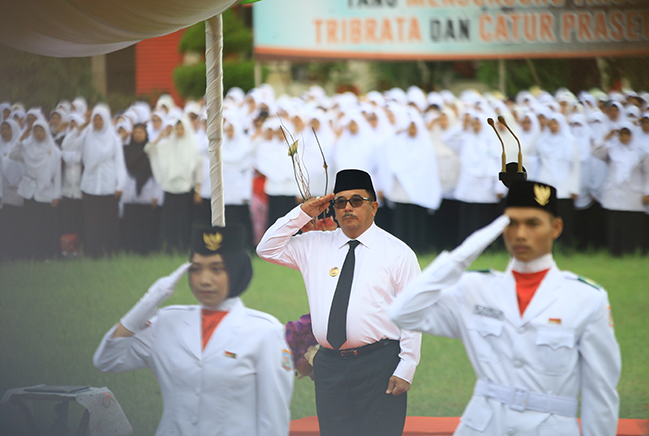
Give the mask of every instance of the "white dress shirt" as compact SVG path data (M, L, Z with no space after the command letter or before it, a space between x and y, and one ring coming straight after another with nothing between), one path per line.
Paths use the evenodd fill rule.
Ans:
M139 194L137 192L137 186L136 179L129 174L127 177L127 181L122 195L119 200L123 204L138 204L151 205L153 200L157 199L158 206L162 206L164 199L164 194L162 189L152 176L150 177L144 185L143 185Z
M24 163L24 174L18 186L17 193L23 198L27 200L33 199L35 201L41 203L51 203L53 200L61 198L61 152L51 141L51 144L42 146L45 147L40 152L45 154L47 157L34 160L27 157L27 153L24 144L20 143L14 148L10 154L11 159ZM36 147L36 145L31 145L31 147Z
M92 141L86 140L90 135L91 125L82 133L81 138L84 144L82 148L82 161L84 169L81 177L80 188L83 193L100 196L114 195L116 191L123 191L126 181L126 170L121 142L116 135L112 135L109 139L110 143L104 144L101 149L97 149Z
M82 194L80 186L82 171L81 159L83 143L79 140L81 133L75 129L67 134L62 143L62 157L64 164L62 176L62 196L73 199L82 199Z
M14 160L9 157L11 151L8 147L3 149L2 144L0 144L0 162L2 177L0 177L0 183L2 186L2 205L23 206L24 199L16 191L24 173L24 167L22 163Z
M341 348L355 348L386 339L400 340L400 362L393 375L411 383L420 357L421 334L399 329L389 318L387 310L393 300L409 282L420 274L420 268L414 252L404 243L373 224L357 240L361 243L355 250L355 266L347 317L347 340ZM350 239L339 229L330 232L314 231L296 236L292 236L312 218L298 206L268 229L257 248L257 254L269 262L299 270L303 275L310 307L313 333L320 346L332 348L327 339L327 328L330 308L341 269L349 247L347 243Z

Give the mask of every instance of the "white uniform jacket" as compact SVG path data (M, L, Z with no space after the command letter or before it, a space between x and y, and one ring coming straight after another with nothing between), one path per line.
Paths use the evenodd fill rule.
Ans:
M506 272L467 272L462 274L459 282L443 290L432 279L435 268L429 268L401 294L389 314L400 327L445 337L461 339L478 379L512 388L577 399L581 393L582 432L584 436L614 436L617 428L619 401L616 389L621 369L620 351L614 333L607 294L605 290L586 283L573 273L560 271L552 261L553 266L542 281L527 309L521 317L517 300L515 279L509 268ZM532 410L516 411L497 400L474 394L454 435L579 436L577 418Z
M147 328L130 338L111 338L114 327L105 335L93 359L96 367L105 372L119 372L148 368L152 370L160 386L164 404L163 414L156 435L242 436L247 435L288 436L290 417L290 404L294 375L291 355L284 339L284 327L273 317L262 312L245 308L240 299L235 298L230 310L217 327L205 348L201 351L201 306L168 306L160 310Z

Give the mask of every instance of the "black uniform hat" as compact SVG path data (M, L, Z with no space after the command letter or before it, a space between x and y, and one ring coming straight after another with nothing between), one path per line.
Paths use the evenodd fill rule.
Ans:
M336 193L349 190L364 189L370 194L373 200L376 200L376 195L370 175L366 172L358 169L348 169L339 171L336 175L336 179L333 192Z
M539 208L548 212L554 216L559 216L558 211L558 203L556 189L549 185L543 183L531 181L513 182L510 187L509 192L505 200L505 208L510 207L532 207Z
M228 274L229 284L229 292L228 297L234 297L240 295L246 289L252 278L252 267L250 258L245 250L244 239L244 229L242 225L238 224L234 224L223 227L216 226L209 228L194 227L192 233L190 260L195 253L204 256L211 256L217 254L221 255L226 270Z

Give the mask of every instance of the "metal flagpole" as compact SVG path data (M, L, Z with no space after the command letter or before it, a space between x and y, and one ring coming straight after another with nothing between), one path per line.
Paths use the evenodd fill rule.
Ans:
M225 226L222 160L221 148L223 136L223 76L222 67L223 45L222 15L220 14L206 20L206 80L207 134L209 145L211 196L212 225Z

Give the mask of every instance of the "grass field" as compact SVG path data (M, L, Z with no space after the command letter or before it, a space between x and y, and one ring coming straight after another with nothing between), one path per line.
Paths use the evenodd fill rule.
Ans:
M152 435L157 427L162 408L159 389L150 371L145 370L119 374L103 374L92 366L92 355L104 333L137 301L155 279L172 271L186 259L161 255L145 258L123 255L109 259L95 260L54 261L47 263L20 262L0 264L0 395L10 388L39 384L80 384L111 388L138 435ZM573 255L557 255L557 262L562 269L571 270L595 280L608 290L615 318L617 337L622 349L623 369L619 390L621 401L620 417L649 419L649 324L646 320L649 307L649 258L637 256L616 259L600 253ZM424 336L421 358L409 399L408 415L459 416L471 395L475 378L460 341ZM283 322L296 319L308 311L304 285L298 272L266 263L254 258L255 276L249 290L242 296L247 306L271 313ZM308 378L296 381L291 410L293 419L315 415L313 384ZM487 253L475 262L474 268L504 269L508 259L506 253ZM168 304L194 304L186 280L182 280ZM420 257L423 266L434 256Z

